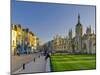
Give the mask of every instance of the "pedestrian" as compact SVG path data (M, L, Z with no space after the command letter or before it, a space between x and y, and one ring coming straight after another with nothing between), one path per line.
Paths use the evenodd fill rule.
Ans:
M23 71L25 68L25 64L23 64Z
M48 52L45 57L45 59L46 61L49 57L50 59L50 56Z

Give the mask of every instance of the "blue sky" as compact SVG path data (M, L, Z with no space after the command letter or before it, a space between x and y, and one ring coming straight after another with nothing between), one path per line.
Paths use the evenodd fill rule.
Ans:
M40 39L40 40L44 41L48 41L54 38L52 37L58 34L62 36L67 36L69 30L71 27L73 31L73 35L76 33L74 33L75 31L75 26L77 23L77 19L78 13L80 14L81 24L82 24L84 29L83 28L83 32L85 32L86 28L87 27L91 25L92 29L95 30L95 6L85 6L75 5L59 4L42 3L28 2L24 2L16 1L18 2L13 1L12 4L12 23L15 24L22 24L20 25L24 28L28 28L37 35Z

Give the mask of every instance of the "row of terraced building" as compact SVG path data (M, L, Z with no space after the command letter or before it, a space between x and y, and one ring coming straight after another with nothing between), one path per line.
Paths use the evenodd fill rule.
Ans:
M12 24L11 27L11 38L12 36L11 41L11 51L12 55L16 55L25 54L29 54L34 52L37 51L39 43L39 38L31 31L27 28L23 28L20 24Z

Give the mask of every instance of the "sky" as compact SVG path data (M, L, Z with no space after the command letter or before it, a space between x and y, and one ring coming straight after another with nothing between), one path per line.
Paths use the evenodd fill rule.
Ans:
M96 31L95 30L95 6L83 5L79 5L65 4L49 3L42 3L34 2L12 1L11 14L11 18L12 24L22 24L20 25L24 28L29 28L29 30L33 32L38 37L41 41L46 42L53 39L54 36L57 35L57 34L63 36L61 37L66 37L68 34L69 29L72 29L73 33L73 37L75 34L75 27L77 23L78 19L78 14L80 14L80 21L83 26L83 32L85 33L86 28L90 26L91 24L92 30Z

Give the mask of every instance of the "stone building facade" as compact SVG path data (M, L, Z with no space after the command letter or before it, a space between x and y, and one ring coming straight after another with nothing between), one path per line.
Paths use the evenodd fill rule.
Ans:
M87 27L86 31L83 35L83 26L80 21L80 15L78 15L78 19L77 23L75 27L75 36L73 36L73 34L72 29L70 29L67 37L64 37L57 35L53 38L53 41L51 45L52 45L52 50L59 51L67 51L69 53L82 53L95 54L96 52L96 33L95 35L94 30L92 33L91 26L89 27Z

